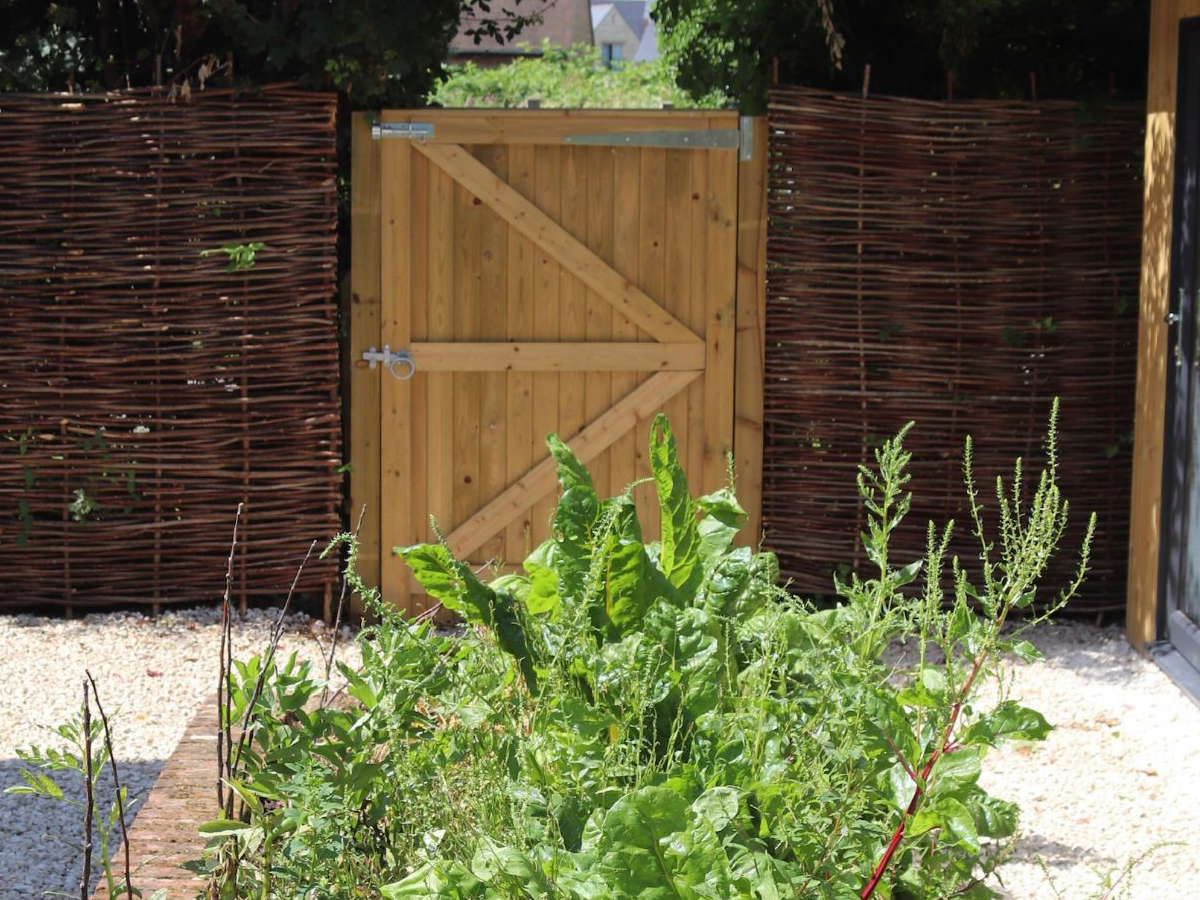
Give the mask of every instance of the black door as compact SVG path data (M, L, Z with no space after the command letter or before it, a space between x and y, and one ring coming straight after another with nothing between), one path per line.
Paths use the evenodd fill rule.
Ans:
M1198 326L1200 279L1200 89L1200 18L1185 20L1181 25L1176 136L1174 213L1172 237L1171 308L1168 318L1168 388L1163 481L1162 634L1195 669L1200 669L1200 382L1200 330Z

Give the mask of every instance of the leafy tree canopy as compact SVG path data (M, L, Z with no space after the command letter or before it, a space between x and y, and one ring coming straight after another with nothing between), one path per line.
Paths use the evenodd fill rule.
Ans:
M717 90L694 98L677 85L675 69L663 60L633 62L611 67L602 66L599 49L589 45L562 48L544 44L541 58L524 57L504 66L481 67L469 62L464 65L448 67L448 75L429 96L429 101L442 106L510 108L525 106L532 98L545 108L661 108L665 103L677 107L721 107L729 101Z
M762 112L775 61L782 81L838 89L860 89L867 64L871 66L870 91L918 97L1029 97L1035 88L1039 97L1080 98L1116 91L1139 97L1144 90L1148 36L1147 4L1138 0L801 0L656 0L652 14L659 26L659 45L668 61L678 69L680 86L697 96L719 89L737 100L745 112Z
M518 11L521 0L297 0L67 0L50 4L39 0L0 0L0 91L96 90L170 83L182 89L210 78L230 78L247 85L294 79L309 87L338 89L357 107L416 105L440 77L447 48L464 13L477 17L476 36L510 40L533 18Z

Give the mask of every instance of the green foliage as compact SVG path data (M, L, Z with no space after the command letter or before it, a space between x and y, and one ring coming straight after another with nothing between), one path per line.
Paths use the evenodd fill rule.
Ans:
M978 784L987 749L1007 740L1042 740L1051 726L1003 693L990 709L978 693L1006 653L1029 658L1035 651L1004 623L1012 609L1028 606L1066 521L1067 505L1058 493L1052 421L1048 466L1025 498L1020 463L1012 483L996 485L1001 518L995 539L985 532L967 453L967 482L981 545L981 572L970 578L958 559L944 560L951 529L930 527L926 559L898 564L889 555L890 538L910 508L903 435L883 443L857 483L870 520L863 538L873 570L839 582L840 605L819 611L780 590L774 556L731 543L745 516L730 489L693 499L666 419L653 423L649 456L663 540L644 542L632 491L605 500L565 443L550 437L562 488L552 537L525 560L524 571L485 583L441 544L397 548L429 595L459 615L465 626L456 636L396 615L353 575L354 542L350 536L350 581L379 620L361 636L362 669L339 668L346 685L324 702L326 685L303 664L255 660L235 667L231 721L249 710L254 741L233 784L241 809L205 825L211 848L199 864L219 898L375 897L750 900L790 897L842 900L877 895L898 900L995 897L989 876L1008 853L1017 827L1017 807L988 795Z
M267 247L260 241L240 244L229 244L221 247L204 250L199 253L201 259L221 253L225 253L227 258L227 271L231 273L248 270L255 266L257 253Z
M532 98L545 108L659 108L667 103L680 108L691 107L718 108L728 103L720 91L707 91L695 98L677 85L675 69L665 61L628 62L610 67L603 66L598 48L586 44L563 49L545 43L541 57L518 58L503 66L480 67L471 62L448 67L447 75L429 95L430 103L447 107L487 107L510 108L526 106Z
M1107 94L1111 87L1138 98L1144 91L1149 25L1144 2L1117 0L1100 4L1084 0L907 0L882 4L868 0L657 0L651 12L659 27L659 45L667 62L678 69L680 85L696 96L719 90L736 99L743 112L762 112L775 60L783 83L852 90L862 88L865 66L871 65L871 92L943 99L951 89L955 97L1030 97L1032 72L1039 97L1080 98Z
M232 72L240 85L258 85L294 79L307 87L340 90L356 106L417 106L438 78L447 48L462 15L471 15L478 23L473 30L480 35L510 41L532 18L518 6L523 0L508 0L493 13L490 0L408 0L400 10L391 0L143 0L136 3L107 0L68 0L49 4L34 0L0 3L0 91L90 89L170 83L202 86L207 77L228 77Z

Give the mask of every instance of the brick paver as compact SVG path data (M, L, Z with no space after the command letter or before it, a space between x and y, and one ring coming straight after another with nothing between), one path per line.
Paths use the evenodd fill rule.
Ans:
M216 754L217 710L215 701L210 697L192 719L175 751L165 765L149 795L138 811L130 830L130 847L134 872L133 885L146 899L161 888L166 888L169 900L193 900L204 885L200 878L182 868L182 863L199 858L205 842L198 830L199 825L215 817L217 808L216 789ZM93 900L108 900L102 885L93 896ZM123 852L121 848L114 857L119 866Z

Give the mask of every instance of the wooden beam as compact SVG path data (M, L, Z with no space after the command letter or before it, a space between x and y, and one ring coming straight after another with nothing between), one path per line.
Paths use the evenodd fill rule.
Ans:
M381 340L394 346L404 346L411 342L412 260L411 182L413 153L407 142L395 141L381 145L382 192L381 283L382 310ZM386 428L381 437L381 530L384 547L412 544L414 539L411 480L415 477L412 468L411 381L388 378L381 380L381 408ZM395 603L405 614L413 612L407 564L391 552L382 554L380 585L384 599Z
M380 346L380 175L379 142L372 140L369 123L365 113L355 113L352 120L351 153L351 269L348 311L350 361L357 361L369 346ZM358 572L368 586L380 584L380 398L381 384L377 372L364 372L350 365L347 384L349 424L350 504L348 519L351 526L357 523L360 512L365 508L359 535ZM361 597L353 598L353 613L362 614Z
M1200 0L1154 0L1151 7L1147 110L1144 150L1144 214L1139 311L1138 345L1126 621L1127 637L1135 648L1144 653L1148 644L1164 636L1164 622L1160 620L1159 574L1162 545L1162 492L1165 448L1166 402L1171 366L1166 314L1170 311L1170 284L1174 196L1178 59L1181 19L1200 14Z
M657 340L665 342L699 342L700 338L629 280L623 277L587 247L460 146L412 142L415 147L499 215L515 229L551 255L572 274L580 279L631 321Z
M705 493L727 484L728 458L734 448L736 309L737 277L737 215L738 153L731 150L720 150L708 154L708 205L707 250L704 261L708 268L706 291L708 302L708 322L706 328L707 351L704 424L704 447L700 485Z
M680 343L637 342L570 342L560 343L538 342L416 342L409 347L417 372L568 371L572 372L611 371L701 371L705 363L705 347L698 342Z
M738 185L735 412L734 455L738 497L747 513L747 522L739 541L757 549L762 536L763 396L765 350L764 335L766 300L766 252L767 122L763 116L753 119L753 158L740 161L738 168Z
M659 372L590 423L567 443L575 454L585 464L609 447L616 440L654 412L666 401L699 377L700 372ZM534 502L553 490L556 483L557 464L552 457L547 457L491 502L452 532L447 538L448 547L459 558L467 557L486 541L527 510Z
M380 118L384 123L417 121L434 125L434 134L426 140L426 144L497 144L512 145L561 144L564 137L580 134L605 134L625 132L714 130L736 129L739 125L737 113L706 110L637 111L615 110L470 110L436 110L384 111Z

